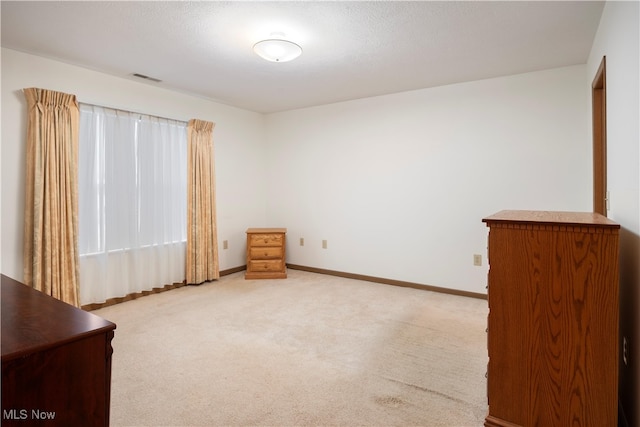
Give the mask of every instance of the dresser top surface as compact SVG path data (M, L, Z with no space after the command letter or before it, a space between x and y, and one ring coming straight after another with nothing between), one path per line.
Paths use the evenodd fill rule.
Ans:
M284 228L248 228L246 231L247 234L255 234L274 233L286 233L288 229Z
M594 226L616 228L620 228L619 224L600 214L587 212L549 211L513 210L504 210L485 218L482 221L488 224L506 222L512 222L538 224L556 224Z
M6 276L2 275L1 280L1 288L2 340L1 344L3 361L13 359L29 353L40 351L110 330L115 329L116 325L96 315L89 313L58 300Z

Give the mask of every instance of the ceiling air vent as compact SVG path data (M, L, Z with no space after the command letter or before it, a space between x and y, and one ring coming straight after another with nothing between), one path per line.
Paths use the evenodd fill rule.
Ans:
M156 78L150 77L142 74L136 73L131 74L135 77L141 78L147 80L155 82L161 82L161 80Z

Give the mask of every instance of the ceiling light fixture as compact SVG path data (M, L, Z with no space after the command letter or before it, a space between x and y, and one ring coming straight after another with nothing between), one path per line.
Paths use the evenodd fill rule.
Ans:
M299 57L302 53L302 48L297 44L279 37L278 36L282 37L285 35L281 33L272 33L271 38L257 42L253 47L255 53L264 59L273 62L287 62Z

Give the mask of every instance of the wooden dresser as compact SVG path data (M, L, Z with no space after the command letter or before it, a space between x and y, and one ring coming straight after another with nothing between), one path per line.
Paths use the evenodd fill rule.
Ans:
M503 211L482 220L489 226L488 324L488 396L489 410L484 426L509 426L617 426L618 352L618 279L619 225L599 214L591 213L524 211Z
M250 228L246 230L247 238L247 244L246 259L247 269L245 275L245 279L278 279L287 277L285 258L286 228Z
M2 426L46 425L51 426L109 426L110 401L112 340L116 325L102 318L69 305L3 275L1 279L1 311L2 409Z

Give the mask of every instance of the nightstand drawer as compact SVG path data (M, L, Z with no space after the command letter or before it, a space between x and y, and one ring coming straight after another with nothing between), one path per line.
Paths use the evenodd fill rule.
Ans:
M284 234L251 234L250 237L250 247L263 246L282 246L284 238Z
M255 260L262 259L283 259L283 247L251 247L250 250L250 255L251 259Z
M281 260L250 260L248 267L248 272L280 272L284 270L284 262Z

